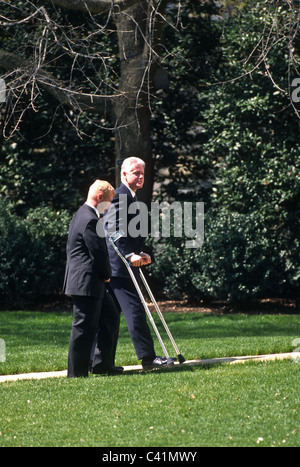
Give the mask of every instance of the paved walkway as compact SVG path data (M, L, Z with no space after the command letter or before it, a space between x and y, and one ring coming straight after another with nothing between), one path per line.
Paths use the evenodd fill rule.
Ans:
M265 355L249 356L229 357L208 359L196 360L187 360L180 366L193 365L202 365L202 366L226 363L233 364L240 363L244 363L248 361L272 361L277 360L292 359L300 364L300 352L290 352L292 353L273 354ZM67 377L67 369L62 371L44 372L40 372L11 375L0 375L0 383L3 382L34 379L41 379L59 377ZM131 366L124 366L124 371L136 372L143 370L142 365L135 365ZM179 363L175 361L175 365L179 365Z

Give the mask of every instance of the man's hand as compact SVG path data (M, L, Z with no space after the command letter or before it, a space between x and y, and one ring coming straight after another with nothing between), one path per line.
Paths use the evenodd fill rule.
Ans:
M144 253L141 253L140 256L141 256L143 261L143 265L146 265L151 264L151 258L148 254Z
M139 254L141 255L134 254L131 256L130 256L129 260L132 266L139 267L147 265L151 263L151 258L148 254L144 253Z

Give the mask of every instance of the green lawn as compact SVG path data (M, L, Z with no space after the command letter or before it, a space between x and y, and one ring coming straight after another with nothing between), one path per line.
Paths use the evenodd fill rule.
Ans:
M63 378L0 383L1 410L0 415L0 446L54 446L163 447L242 446L299 446L299 376L300 364L291 360L266 363L261 362L232 365L226 364L208 367L176 367L170 370L115 376L91 376L86 379L71 379ZM293 340L300 337L300 318L296 315L249 315L177 314L167 313L165 317L180 349L186 359L219 357L293 351ZM6 342L6 362L0 364L0 374L65 369L72 316L68 313L0 312L0 337ZM116 363L125 365L138 363L123 319L122 318ZM168 345L171 354L173 349Z

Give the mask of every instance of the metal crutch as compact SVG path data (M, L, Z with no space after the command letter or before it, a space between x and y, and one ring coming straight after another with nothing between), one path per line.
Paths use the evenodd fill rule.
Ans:
M149 286L143 273L141 269L139 267L140 278L141 276L142 282L143 282L151 300L154 305L157 312L162 322L176 353L180 364L186 361L185 360L185 359L180 352L170 331L161 311Z
M118 239L124 235L124 232L120 230L111 235L108 239L110 243L118 255L122 260L127 268L133 282L149 319L156 334L160 344L167 359L167 366L175 364L173 360L169 355L157 328L153 318L149 309L135 277L130 264L124 257L119 250L115 243Z

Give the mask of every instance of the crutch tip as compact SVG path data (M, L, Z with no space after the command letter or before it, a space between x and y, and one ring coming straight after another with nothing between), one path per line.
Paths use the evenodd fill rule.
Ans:
M180 354L178 356L178 360L180 364L184 363L186 361L184 357Z

